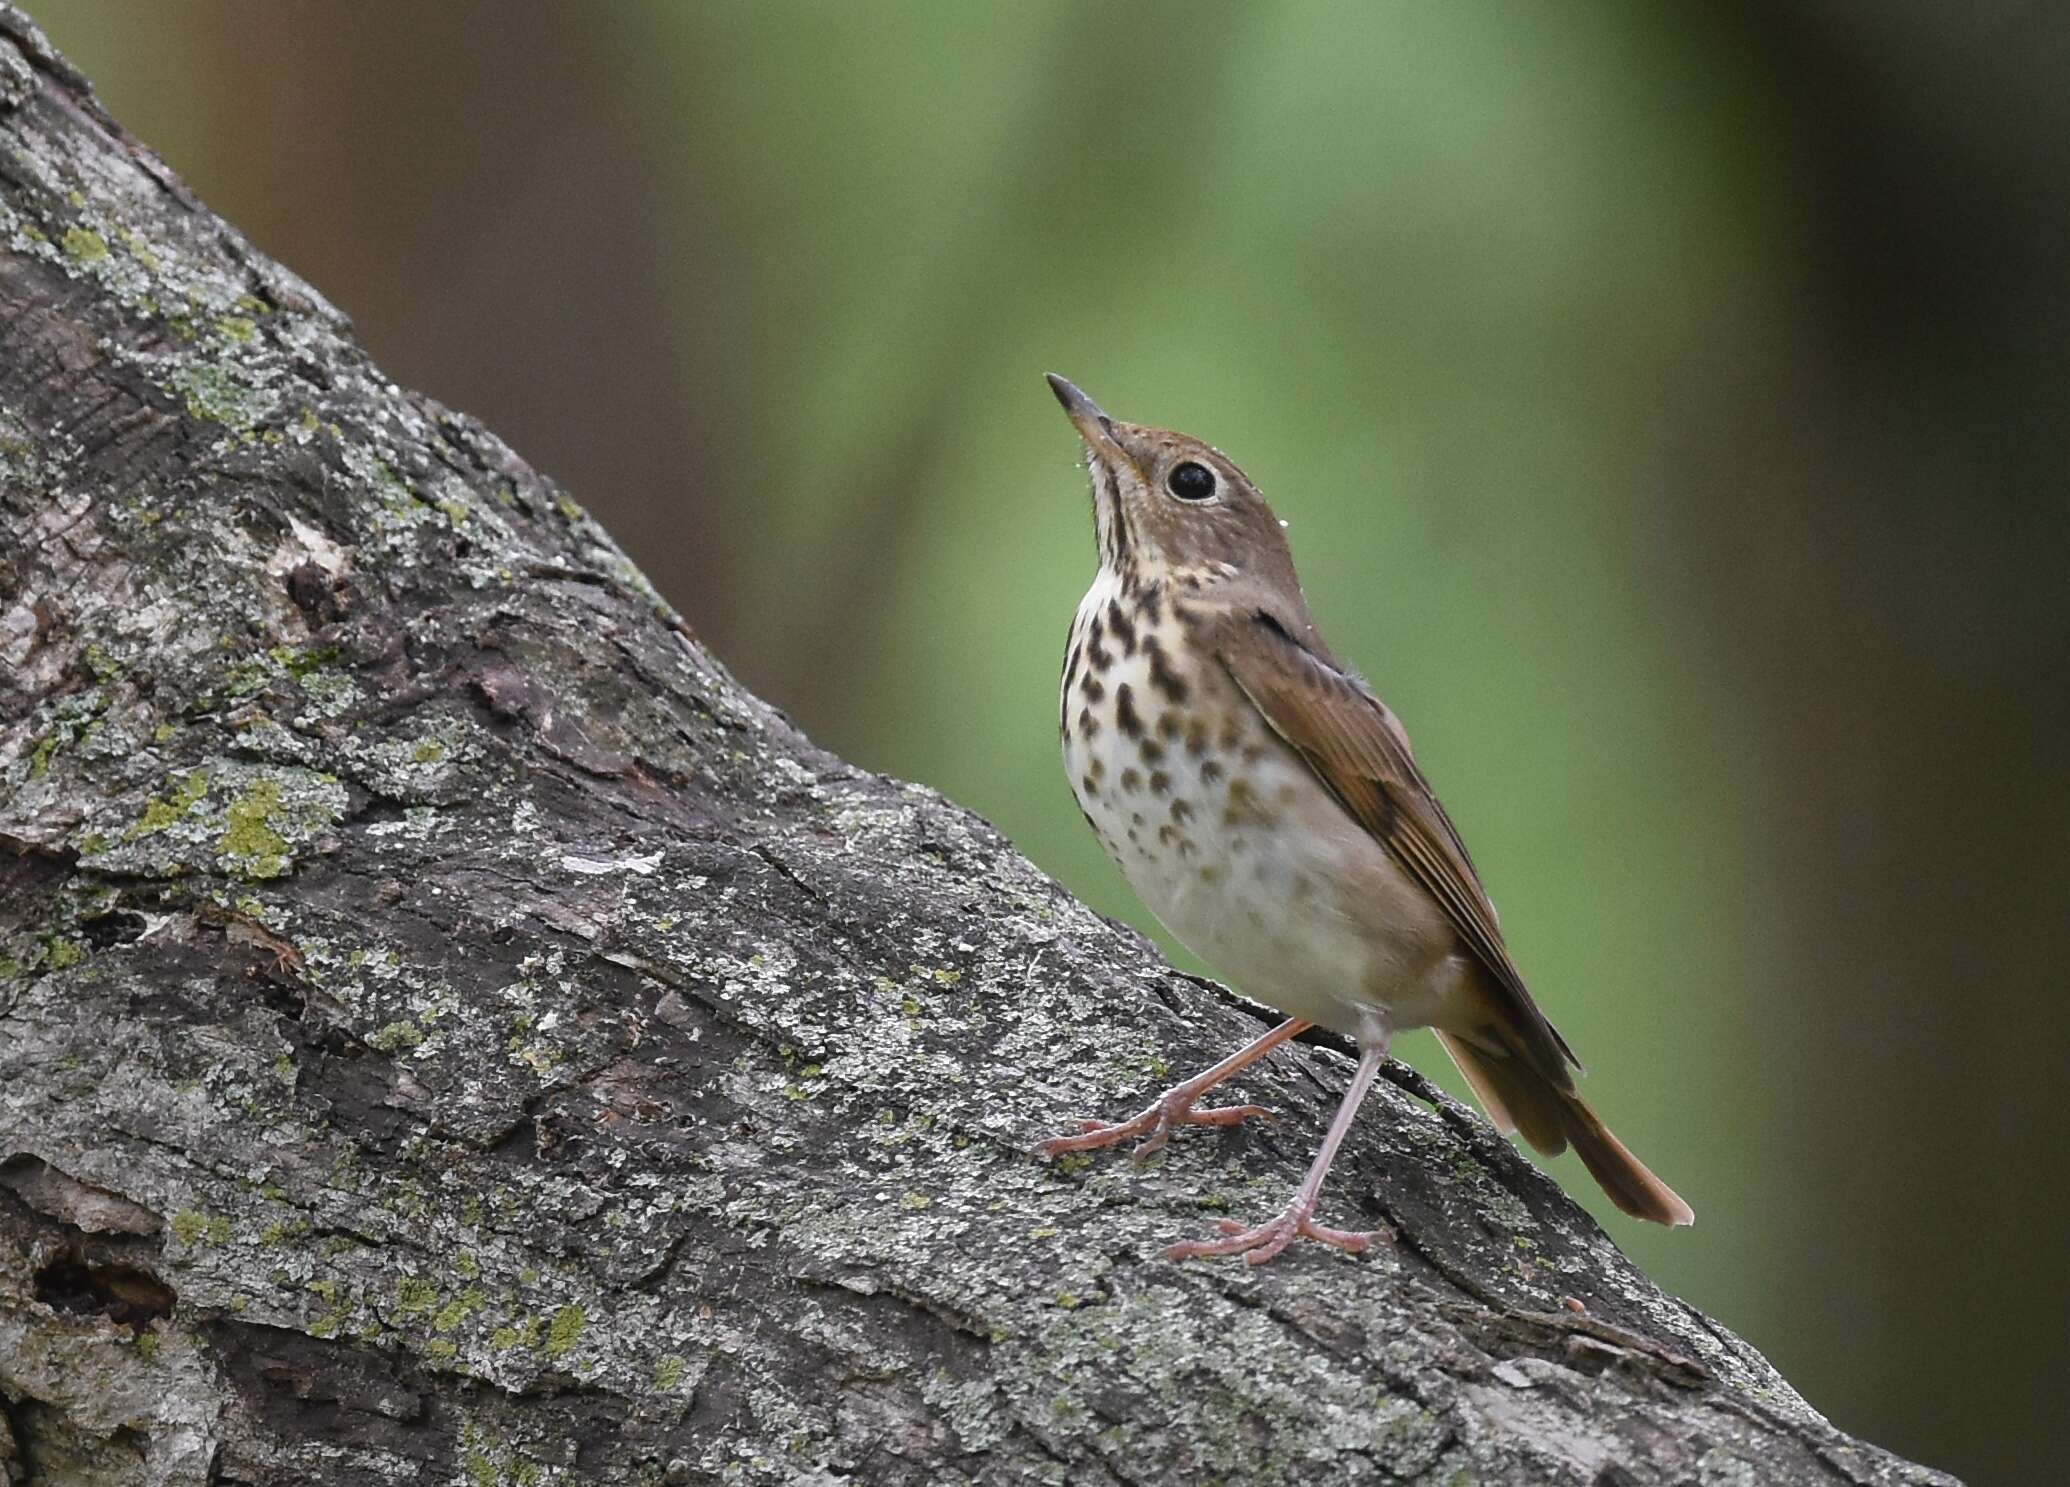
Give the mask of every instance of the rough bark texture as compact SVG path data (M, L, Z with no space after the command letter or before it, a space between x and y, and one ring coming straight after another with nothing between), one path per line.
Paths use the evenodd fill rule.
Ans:
M1184 1134L1154 1166L1110 1156L1044 1167L1026 1149L1072 1113L1117 1113L1259 1030L1259 1011L1165 967L1139 938L1085 911L962 809L829 758L726 676L585 513L476 424L383 380L329 305L211 215L115 124L21 15L0 5L0 1208L0 1479L9 1483L800 1482L1948 1482L1833 1430L1743 1341L1648 1283L1579 1209L1473 1116L1395 1065L1337 1167L1328 1218L1392 1222L1402 1239L1357 1262L1304 1246L1265 1269L1158 1258L1220 1213L1266 1214L1298 1177L1349 1065L1327 1045L1276 1055L1243 1089L1283 1118L1244 1132Z

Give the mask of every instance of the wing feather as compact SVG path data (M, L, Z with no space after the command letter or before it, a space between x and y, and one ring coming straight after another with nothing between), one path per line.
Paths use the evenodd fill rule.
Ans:
M1504 944L1495 913L1465 847L1414 760L1406 734L1394 716L1363 682L1298 641L1289 628L1264 610L1233 614L1222 626L1216 650L1225 669L1278 736L1293 748L1346 809L1398 860L1443 908L1467 948L1486 970L1502 1010L1544 1075L1563 1088L1573 1088L1567 1066L1580 1064L1535 1004Z

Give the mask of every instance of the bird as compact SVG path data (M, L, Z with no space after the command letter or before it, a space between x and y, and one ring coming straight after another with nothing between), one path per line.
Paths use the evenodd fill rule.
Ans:
M1201 1107L1206 1092L1314 1025L1345 1035L1360 1051L1354 1074L1311 1167L1283 1211L1253 1227L1225 1218L1219 1238L1179 1242L1165 1252L1174 1259L1242 1254L1253 1265L1273 1259L1298 1237L1357 1254L1391 1233L1333 1229L1315 1219L1324 1179L1398 1032L1431 1027L1496 1128L1550 1155L1571 1148L1622 1212L1670 1226L1692 1223L1693 1210L1620 1142L1576 1090L1577 1057L1528 992L1465 845L1424 776L1396 714L1328 647L1309 612L1282 524L1246 475L1222 452L1187 434L1114 420L1066 377L1046 379L1084 444L1100 566L1072 621L1061 678L1059 723L1065 772L1085 818L1138 896L1176 938L1240 991L1287 1019L1125 1121L1088 1120L1035 1148L1047 1159L1135 1139L1146 1157L1183 1125L1228 1126L1267 1112L1255 1105Z

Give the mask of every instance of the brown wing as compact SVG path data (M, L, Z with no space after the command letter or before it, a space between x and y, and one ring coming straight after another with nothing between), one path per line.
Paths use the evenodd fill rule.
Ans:
M1462 842L1413 759L1407 736L1390 711L1362 682L1299 643L1282 623L1261 610L1231 615L1219 637L1218 654L1225 668L1276 733L1301 755L1329 791L1383 844L1443 907L1465 945L1485 967L1509 1018L1544 1075L1565 1089L1573 1087L1565 1066L1579 1062L1536 1006L1503 943L1494 912Z

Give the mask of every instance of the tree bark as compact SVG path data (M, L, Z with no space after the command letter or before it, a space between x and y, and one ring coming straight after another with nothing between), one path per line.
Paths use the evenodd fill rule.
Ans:
M1118 1113L1260 1030L1262 1010L1167 968L1140 938L1087 912L967 811L828 757L729 677L584 512L477 424L383 380L330 305L214 217L115 123L22 15L0 4L0 1200L0 1479L10 1483L370 1483L1949 1482L1835 1431L1743 1341L1647 1282L1579 1209L1473 1114L1391 1065L1330 1184L1331 1222L1392 1223L1402 1238L1356 1262L1305 1246L1262 1269L1160 1258L1221 1213L1266 1214L1296 1181L1349 1067L1327 1038L1274 1057L1242 1084L1279 1122L1179 1139L1151 1166L1110 1155L1043 1166L1027 1148L1078 1113Z

